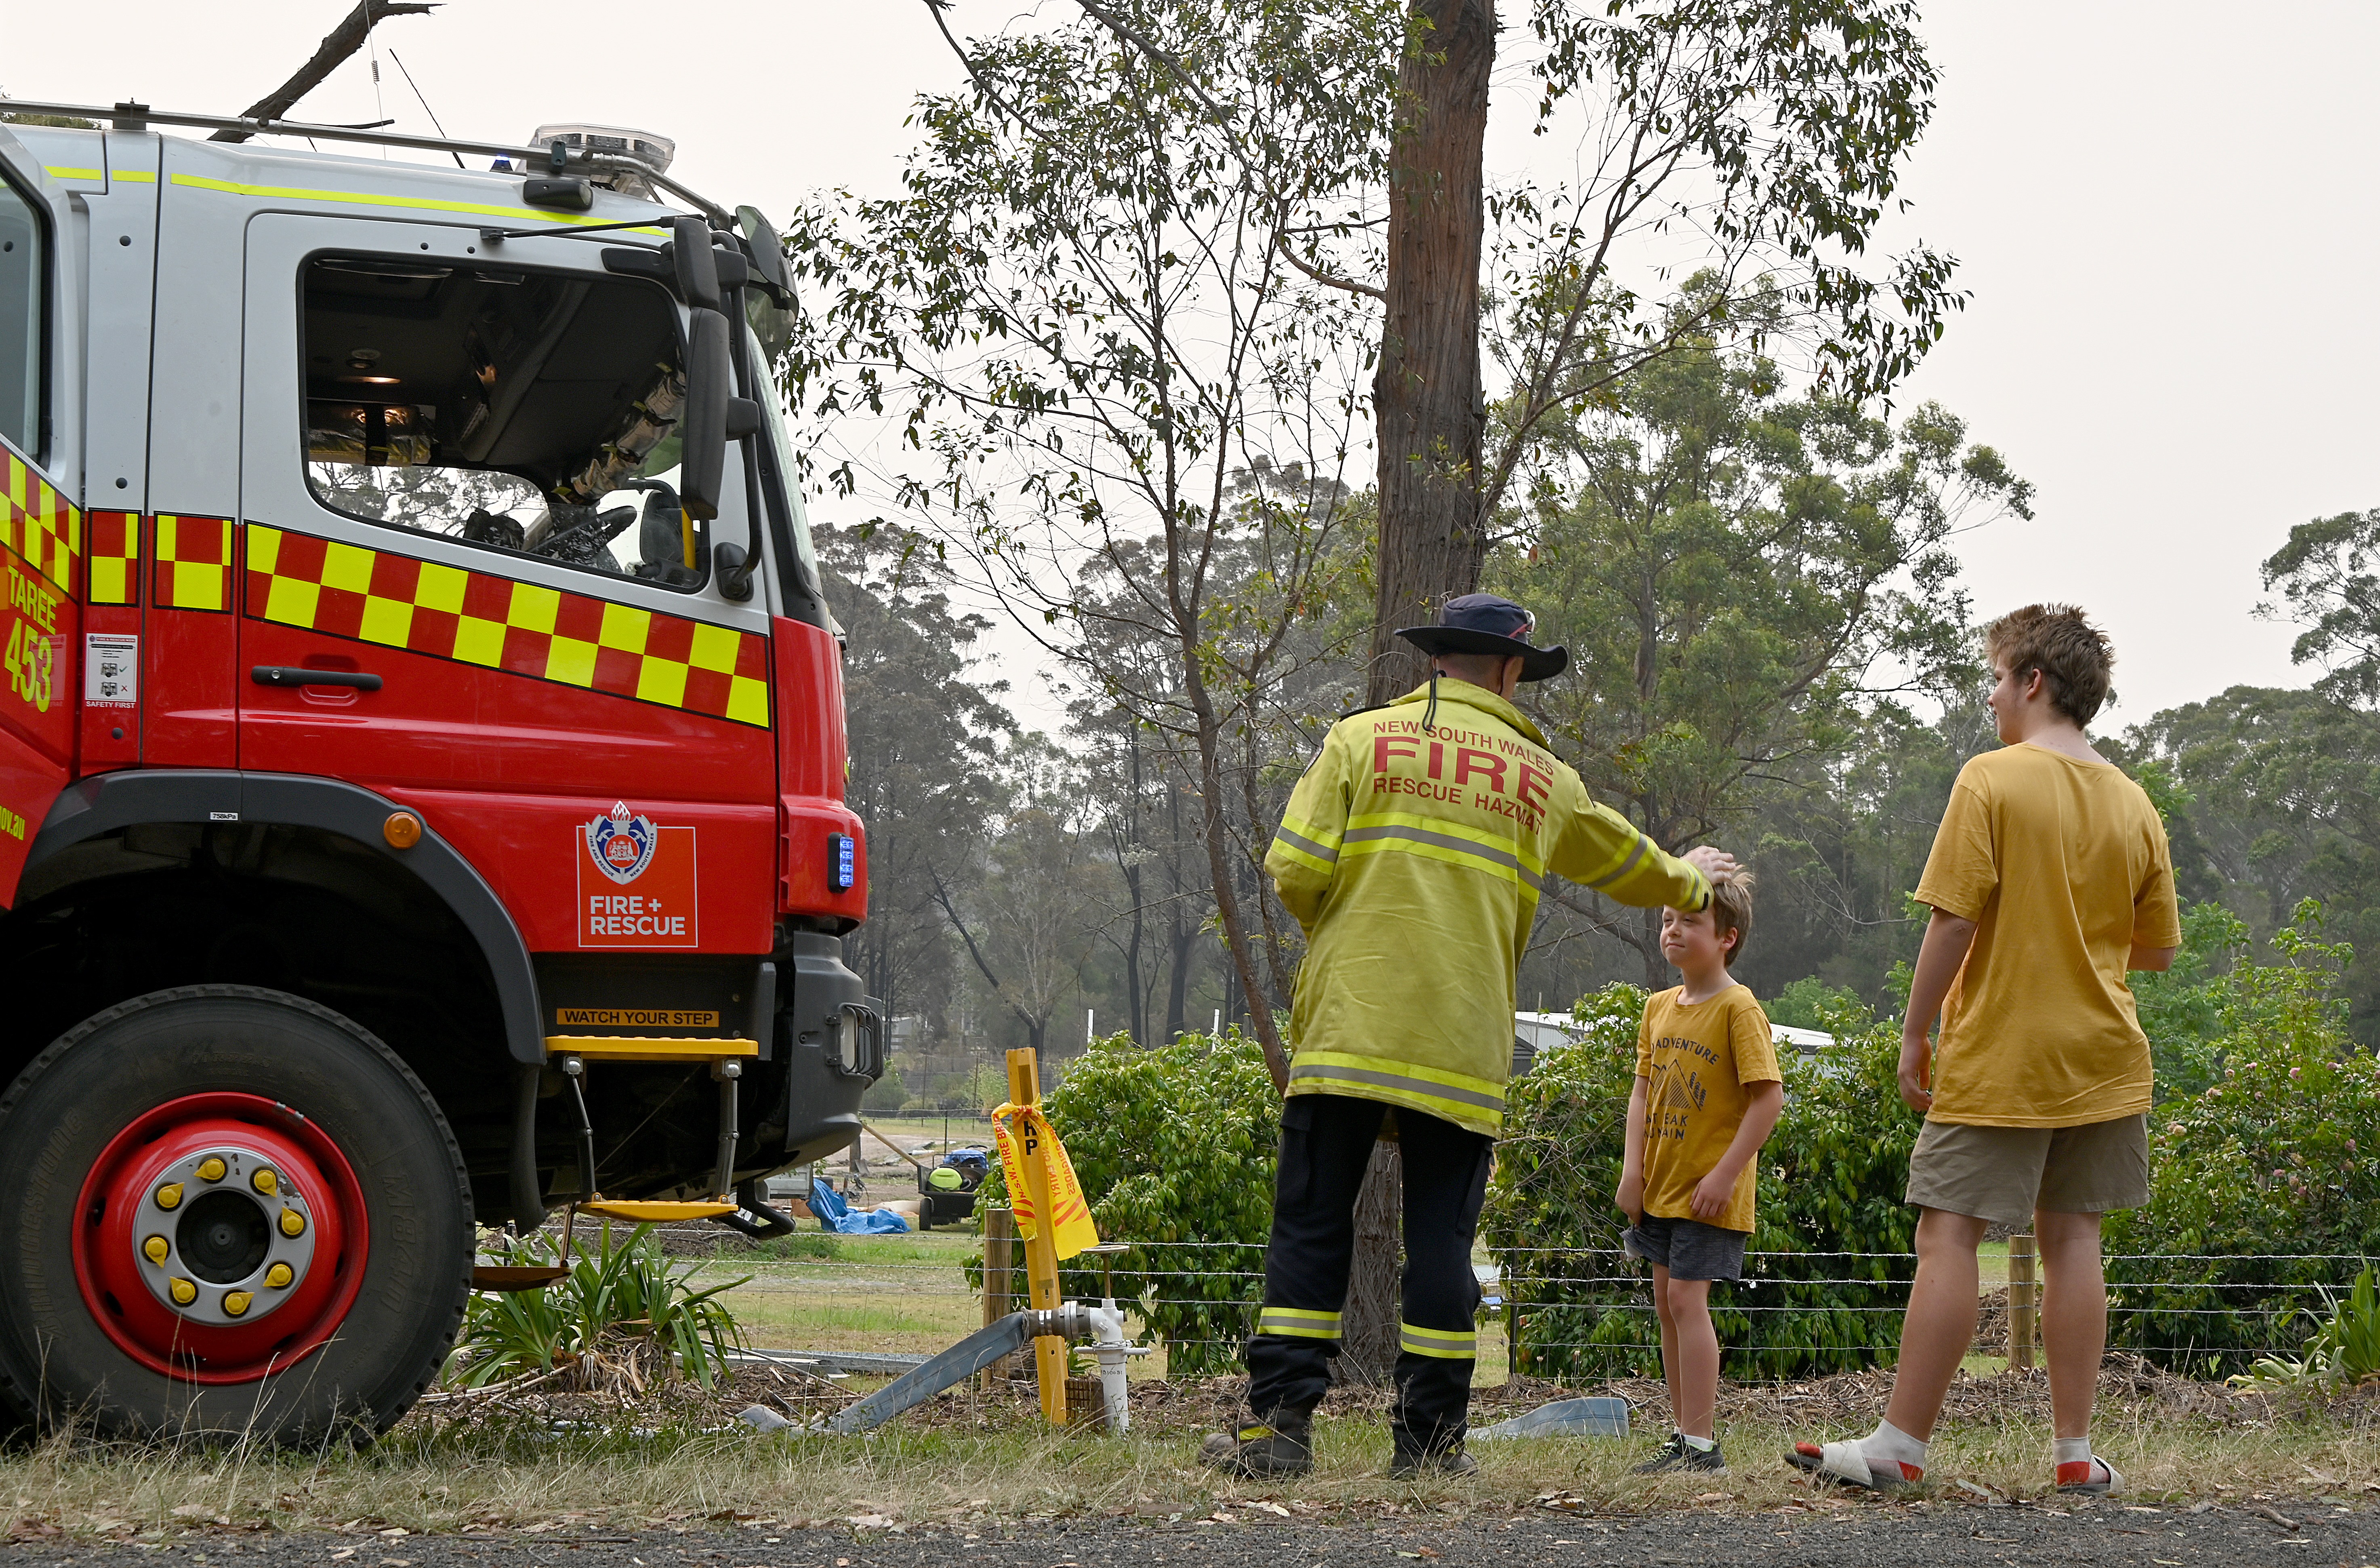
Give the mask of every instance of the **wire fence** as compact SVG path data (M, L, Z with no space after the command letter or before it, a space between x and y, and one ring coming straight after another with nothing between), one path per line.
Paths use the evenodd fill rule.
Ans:
M2109 1347L2139 1353L2161 1366L2204 1374L2238 1370L2265 1354L2295 1354L2329 1297L2342 1294L2367 1259L2354 1254L2108 1254ZM1733 1375L1780 1378L1870 1367L1891 1358L1915 1265L1913 1253L1747 1253L1744 1280L1715 1287L1711 1303ZM1560 1380L1658 1373L1659 1337L1647 1266L1615 1249L1502 1249L1480 1266L1483 1331L1502 1339L1510 1369ZM1068 1297L1098 1297L1111 1288L1166 1346L1171 1370L1224 1370L1236 1364L1263 1295L1261 1244L1181 1242L1138 1246L1087 1269L1082 1258L1062 1265L1062 1290ZM770 1262L748 1289L793 1295L789 1332L800 1335L799 1296L832 1297L846 1311L855 1298L910 1299L910 1317L955 1337L981 1317L981 1292L956 1261L877 1261L845 1258ZM2007 1346L2007 1318L2027 1309L1986 1277L1979 1304L1978 1354L1998 1354ZM1021 1246L1004 1286L997 1270L984 1283L1021 1306L1025 1284ZM915 1348L940 1350L948 1338Z

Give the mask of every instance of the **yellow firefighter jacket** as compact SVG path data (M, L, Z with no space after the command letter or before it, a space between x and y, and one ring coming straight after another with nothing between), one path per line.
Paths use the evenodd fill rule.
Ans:
M1386 706L1341 719L1295 790L1265 861L1284 904L1305 930L1309 947L1297 978L1289 1033L1293 1050L1289 1094L1330 1092L1414 1109L1492 1136L1500 1130L1512 1050L1516 978L1544 877L1551 872L1629 905L1704 908L1711 891L1701 872L1665 853L1615 811L1594 801L1575 771L1553 758L1535 725L1508 701L1469 682L1439 677L1434 724L1425 729L1427 685Z

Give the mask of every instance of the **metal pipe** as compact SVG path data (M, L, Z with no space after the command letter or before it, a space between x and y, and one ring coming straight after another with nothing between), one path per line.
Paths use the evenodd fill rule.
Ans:
M1054 1308L1013 1313L983 1328L890 1384L838 1413L824 1425L824 1431L844 1436L868 1431L1043 1337L1079 1343L1096 1332L1093 1312L1077 1303L1067 1303Z
M511 1192L516 1233L525 1237L540 1226L547 1215L538 1177L537 1149L537 1094L543 1069L533 1063L518 1069L510 1173Z
M597 1183L596 1158L593 1132L583 1091L584 1063L577 1056L564 1056L559 1064L572 1093L577 1112L581 1173L579 1199L583 1201L601 1196Z
M712 1071L719 1083L719 1106L718 1164L713 1190L723 1197L733 1192L735 1162L739 1135L738 1084L742 1070L740 1062L728 1060L714 1063Z

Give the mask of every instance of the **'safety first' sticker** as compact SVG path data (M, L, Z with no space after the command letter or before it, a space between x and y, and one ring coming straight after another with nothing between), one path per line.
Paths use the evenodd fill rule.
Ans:
M574 832L579 917L579 945L583 948L692 948L699 943L697 891L697 830L690 826L661 826L620 802Z

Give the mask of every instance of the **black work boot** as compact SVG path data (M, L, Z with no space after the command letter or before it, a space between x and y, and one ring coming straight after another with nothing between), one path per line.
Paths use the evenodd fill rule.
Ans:
M1256 1421L1242 1426L1233 1433L1210 1433L1204 1440L1199 1456L1201 1463L1229 1474L1248 1478L1268 1478L1305 1475L1312 1470L1311 1412L1276 1411L1268 1421Z
M1477 1462L1458 1443L1435 1452L1427 1452L1399 1447L1394 1453L1388 1474L1390 1479L1417 1479L1429 1477L1451 1478L1471 1475L1478 1469Z

